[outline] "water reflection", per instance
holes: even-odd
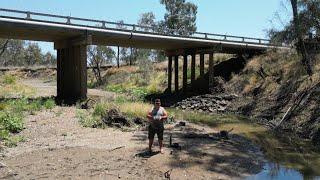
[[[319,148],[312,145],[309,141],[305,141],[301,139],[295,137],[291,134],[286,134],[278,132],[269,131],[266,129],[252,123],[241,122],[243,123],[223,124],[219,128],[223,129],[227,129],[235,127],[235,133],[240,134],[250,139],[262,148],[260,149],[262,150],[267,162],[263,169],[260,173],[250,177],[247,179],[268,179],[283,180],[308,179],[312,179],[320,180],[320,153]]]
[[[318,177],[311,175],[304,175],[297,171],[297,170],[284,167],[276,163],[267,163],[261,172],[255,175],[248,177],[247,180],[300,180],[305,179],[316,180],[320,180],[320,179],[319,175]]]

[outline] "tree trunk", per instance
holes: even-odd
[[[293,17],[295,29],[296,38],[298,39],[297,49],[298,51],[302,56],[302,62],[305,67],[308,74],[310,77],[313,73],[312,70],[311,63],[310,59],[307,53],[305,45],[303,39],[301,31],[301,26],[299,17],[298,10],[297,0],[291,0],[292,9],[293,13]]]
[[[0,57],[2,56],[6,49],[9,42],[9,40],[6,40],[6,41],[1,48]],[[7,62],[5,57],[4,59],[3,66],[7,66]]]

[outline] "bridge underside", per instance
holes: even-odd
[[[162,35],[148,34],[144,34],[140,32],[124,31],[97,28],[63,24],[16,19],[7,19],[0,16],[0,38],[6,38],[30,40],[54,42],[55,48],[57,51],[57,98],[66,103],[72,103],[87,97],[87,75],[86,68],[87,64],[86,45],[102,45],[128,47],[154,49],[158,49],[166,51],[168,58],[168,89],[171,93],[172,71],[173,60],[174,61],[175,83],[175,90],[179,89],[178,74],[178,57],[183,55],[183,89],[187,92],[187,71],[188,55],[192,55],[191,62],[191,81],[193,82],[195,78],[195,55],[200,53],[200,74],[204,75],[204,54],[209,54],[209,77],[213,76],[213,53],[219,52],[220,53],[243,54],[244,53],[249,54],[260,53],[271,47],[261,44],[251,44],[245,43],[203,39],[187,37],[177,37]]]

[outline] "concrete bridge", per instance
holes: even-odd
[[[207,33],[196,32],[188,36],[174,35],[158,32],[155,27],[141,26],[133,24],[122,24],[100,20],[96,20],[66,16],[48,14],[25,11],[12,10],[8,9],[0,9],[0,38],[30,40],[54,42],[54,47],[57,51],[57,98],[66,102],[74,102],[87,97],[87,62],[86,45],[101,45],[155,49],[164,50],[168,58],[168,90],[172,92],[172,69],[174,69],[175,77],[175,90],[177,91],[179,87],[178,80],[178,60],[179,56],[183,56],[183,89],[186,90],[187,84],[187,71],[188,55],[192,55],[191,62],[191,82],[195,81],[195,68],[196,54],[200,54],[200,76],[204,75],[204,55],[209,53],[209,77],[213,75],[214,53],[251,54],[262,53],[271,48],[287,48],[273,45],[269,40],[265,39],[223,35]],[[121,24],[122,28],[118,28]]]

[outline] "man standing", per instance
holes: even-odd
[[[148,113],[147,117],[149,121],[150,124],[148,130],[149,147],[149,151],[152,152],[152,147],[154,139],[155,134],[157,134],[158,140],[159,142],[160,152],[163,153],[163,136],[164,126],[164,122],[167,118],[167,113],[163,107],[161,107],[161,103],[160,99],[156,99],[155,102],[155,104],[151,111]]]

